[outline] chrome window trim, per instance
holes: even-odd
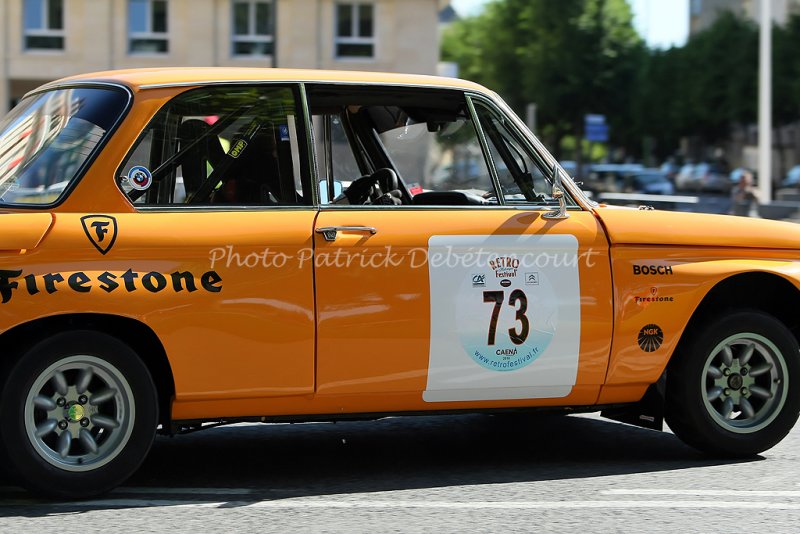
[[[334,184],[332,145],[332,120],[331,115],[327,114],[321,116],[323,123],[323,141],[325,165],[325,179],[326,195],[329,204],[333,199],[333,194],[335,189]],[[322,180],[318,180],[317,187],[321,187]],[[322,197],[320,193],[320,205],[322,204],[321,199]]]
[[[186,87],[220,85],[246,85],[269,84],[287,84],[322,85],[367,86],[369,87],[404,88],[452,90],[464,93],[486,96],[481,93],[477,93],[474,89],[456,85],[425,84],[394,82],[381,82],[311,79],[291,79],[287,78],[279,80],[204,80],[181,82],[166,82],[137,85],[139,90],[175,87]]]
[[[81,80],[75,80],[73,81],[56,81],[48,83],[34,89],[23,95],[22,99],[47,91],[75,88],[96,87],[111,87],[121,89],[129,94],[129,105],[133,99],[133,92],[130,86],[123,83],[107,81]]]
[[[481,210],[505,210],[544,212],[553,210],[553,205],[542,206],[530,205],[513,205],[509,204],[501,205],[497,204],[483,205],[416,205],[412,204],[400,205],[354,205],[326,204],[319,207],[319,211],[352,211],[361,210],[365,211],[412,210],[418,209],[427,211],[432,210]],[[570,211],[585,211],[578,206],[573,206],[566,208]]]
[[[495,194],[498,201],[498,205],[502,206],[506,204],[503,191],[500,186],[499,177],[497,173],[488,143],[472,100],[472,96],[465,92],[464,95],[473,125],[481,147],[491,180],[495,189]]]
[[[182,212],[201,213],[216,213],[231,212],[235,213],[248,212],[294,211],[301,211],[318,212],[317,206],[301,206],[239,205],[201,205],[189,206],[185,205],[141,206],[133,205],[136,213],[178,213]]]
[[[308,160],[308,169],[310,176],[309,193],[311,197],[310,207],[315,207],[319,205],[320,196],[318,191],[319,183],[319,170],[317,166],[317,161],[314,137],[305,83],[301,82],[289,82],[289,85],[296,83],[298,87],[298,97],[302,116],[297,119],[302,120],[305,134],[306,144],[306,153]]]

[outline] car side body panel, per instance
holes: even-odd
[[[314,315],[313,272],[310,264],[284,269],[264,267],[274,257],[294,257],[310,249],[315,209],[243,212],[189,213],[57,214],[55,225],[41,246],[17,256],[4,255],[0,259],[0,284],[5,302],[0,306],[0,327],[3,331],[38,318],[74,313],[110,314],[134,318],[150,327],[160,339],[169,358],[175,380],[176,400],[204,400],[309,394],[314,390]]]

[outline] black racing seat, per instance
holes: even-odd
[[[180,145],[179,150],[191,145],[181,160],[181,166],[184,185],[187,197],[191,197],[199,188],[209,174],[208,166],[215,168],[225,156],[225,152],[217,136],[208,134],[212,127],[202,119],[188,119],[179,125],[178,134]]]

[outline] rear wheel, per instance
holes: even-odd
[[[156,391],[147,368],[131,348],[116,338],[93,331],[76,331],[57,334],[28,350],[9,374],[0,405],[3,448],[11,452],[11,466],[20,482],[36,493],[61,498],[82,498],[104,492],[120,484],[141,464],[153,441],[158,417]]]
[[[709,322],[692,331],[670,364],[667,379],[667,422],[675,433],[686,443],[706,452],[732,456],[749,456],[771,448],[787,435],[797,420],[800,406],[800,351],[797,340],[787,328],[773,316],[754,310],[743,310]]]

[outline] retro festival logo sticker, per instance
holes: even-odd
[[[475,363],[488,370],[502,372],[519,370],[531,364],[543,354],[555,335],[555,326],[558,322],[558,300],[550,285],[542,282],[540,272],[522,272],[519,259],[512,255],[494,257],[488,261],[488,273],[473,273],[464,279],[456,310],[459,339],[465,351]]]

